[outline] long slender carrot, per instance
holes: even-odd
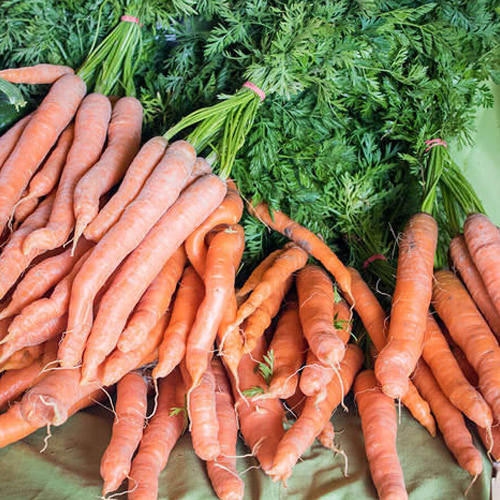
[[[382,392],[378,384],[373,371],[366,370],[357,375],[354,385],[354,392],[361,420],[366,452],[370,468],[371,476],[377,490],[378,495],[381,500],[404,499],[408,498],[405,486],[403,474],[396,450],[397,418],[393,400]]]
[[[168,375],[182,360],[185,354],[187,337],[190,330],[195,319],[196,313],[203,299],[204,291],[204,285],[194,268],[189,265],[185,270],[176,295],[169,324],[164,334],[162,342],[159,348],[159,358],[158,363],[154,368],[152,374],[154,378],[162,378]]]
[[[109,125],[107,145],[99,161],[88,170],[78,182],[74,192],[73,204],[75,219],[74,243],[78,240],[87,226],[98,214],[100,197],[120,181],[139,149],[141,138],[143,108],[139,101],[132,97],[123,97],[113,107],[111,121]]]
[[[16,84],[51,84],[66,74],[73,74],[74,70],[70,67],[61,65],[42,64],[32,66],[6,69],[0,71],[0,78]]]
[[[0,230],[3,230],[10,217],[15,204],[28,184],[33,174],[54,144],[60,134],[66,127],[73,117],[85,93],[85,85],[82,79],[74,75],[65,75],[56,81],[25,128],[14,149],[0,170]]]
[[[197,385],[207,367],[210,354],[221,323],[226,304],[233,292],[236,273],[237,268],[241,259],[244,247],[244,231],[240,225],[233,225],[217,233],[210,244],[207,254],[206,268],[204,278],[205,294],[188,337],[186,349],[186,368],[191,376],[193,387]]]
[[[243,498],[244,490],[244,483],[238,475],[236,468],[236,448],[238,429],[238,425],[230,386],[223,367],[219,360],[215,359],[212,362],[212,368],[215,378],[216,414],[219,426],[218,438],[220,446],[220,454],[215,460],[207,462],[207,472],[215,492],[220,499],[225,500],[237,500]]]
[[[6,132],[0,137],[0,168],[9,156],[15,147],[18,141],[31,118],[34,114],[30,114],[17,122]]]
[[[169,146],[165,153],[163,158],[155,169],[137,197],[128,207],[120,219],[106,234],[95,247],[91,257],[76,278],[72,293],[68,324],[70,330],[76,332],[80,335],[87,335],[80,329],[88,320],[89,313],[88,306],[94,299],[97,292],[126,256],[140,244],[144,237],[162,215],[176,200],[191,174],[195,159],[195,152],[191,145],[183,141],[179,141]]]
[[[492,424],[492,415],[489,407],[482,397],[471,385],[464,376],[439,327],[430,313],[427,320],[427,328],[423,350],[423,358],[431,370],[440,388],[453,405],[462,412],[471,420],[481,427],[489,428]]]
[[[100,467],[100,473],[104,483],[102,492],[104,496],[108,493],[117,489],[130,472],[132,458],[141,440],[147,412],[147,383],[142,375],[133,372],[128,374],[118,382],[115,410],[116,415],[114,420],[111,440],[102,457]]]
[[[496,309],[489,294],[468,250],[463,236],[456,236],[450,243],[450,255],[454,266],[459,273],[474,301],[498,339],[500,339],[500,314]]]
[[[500,364],[500,348],[493,334],[461,282],[452,272],[443,270],[435,273],[435,277],[433,289],[433,305],[446,326],[452,338],[464,352],[467,358],[479,376],[479,388],[483,396],[490,406],[495,419],[500,419]]]
[[[498,314],[500,314],[500,232],[497,226],[492,223],[485,215],[477,213],[468,216],[464,224],[464,234],[468,249],[473,260],[482,278],[484,284],[489,294]]]
[[[478,450],[474,447],[471,435],[465,424],[464,418],[458,409],[453,406],[440,389],[435,379],[427,366],[423,361],[419,361],[412,377],[417,387],[421,393],[429,403],[434,414],[447,446],[457,460],[460,466],[466,470],[472,475],[479,475],[482,471],[482,460],[481,455]]]
[[[384,392],[391,397],[401,399],[408,390],[408,379],[415,367],[422,350],[427,320],[427,313],[430,303],[432,292],[432,276],[437,238],[437,225],[433,217],[425,213],[418,213],[411,218],[406,227],[400,242],[396,283],[392,304],[391,319],[387,343],[378,356],[375,365],[375,372]]]
[[[165,151],[167,144],[166,140],[162,136],[158,136],[151,139],[143,145],[135,157],[127,170],[126,174],[117,191],[108,202],[100,211],[93,221],[88,225],[84,232],[85,237],[93,241],[99,241],[112,225],[117,222],[129,203],[137,196],[150,174],[159,162]]]
[[[179,247],[174,253],[148,288],[138,303],[133,313],[128,321],[127,326],[121,335],[117,344],[118,349],[124,352],[128,352],[132,350],[142,343],[148,333],[155,325],[168,308],[172,297],[175,291],[182,274],[186,261],[186,254],[183,247]]]

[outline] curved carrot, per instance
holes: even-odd
[[[415,367],[422,350],[427,320],[427,315],[432,293],[432,276],[437,238],[437,224],[433,217],[425,213],[420,213],[413,216],[407,224],[400,242],[396,283],[392,303],[391,318],[387,343],[378,356],[375,365],[375,373],[384,393],[393,398],[401,399],[408,390],[408,380]]]
[[[31,113],[14,124],[10,129],[0,136],[0,168],[4,163],[5,161],[12,152],[33,114]]]
[[[61,65],[45,64],[40,64],[32,66],[6,69],[0,71],[0,78],[16,84],[51,84],[66,74],[73,74],[74,70],[70,67]]]
[[[433,290],[433,305],[446,326],[452,338],[463,351],[479,377],[479,388],[483,396],[490,406],[495,419],[500,419],[500,364],[500,348],[493,334],[459,279],[451,271],[437,271],[435,275]]]
[[[73,117],[85,93],[85,84],[82,79],[74,75],[66,75],[56,81],[28,123],[12,152],[0,170],[0,232],[3,230],[12,213],[13,208],[36,170],[57,140],[58,136],[67,126]]]
[[[208,233],[217,226],[224,224],[232,225],[238,223],[241,218],[243,210],[243,203],[235,184],[232,180],[227,180],[227,193],[222,203],[217,208],[186,240],[185,245],[186,253],[191,264],[202,278],[204,276],[207,257],[207,247],[205,243],[205,238]]]
[[[321,263],[333,276],[346,296],[350,298],[350,276],[348,270],[331,249],[319,237],[296,222],[292,220],[282,212],[270,209],[266,203],[261,203],[256,206],[250,205],[249,211],[266,225],[279,232],[292,240]]]
[[[117,191],[100,211],[93,221],[87,227],[84,232],[86,238],[96,242],[100,240],[113,224],[117,222],[129,203],[137,196],[150,174],[159,162],[165,151],[168,142],[162,136],[158,136],[151,139],[143,145],[131,163],[127,170],[124,178]]]
[[[477,213],[468,216],[464,224],[464,234],[468,249],[473,260],[482,278],[484,284],[489,294],[498,314],[500,314],[500,233],[499,228],[492,223],[485,215]]]
[[[162,378],[168,375],[181,362],[184,357],[186,349],[186,342],[188,334],[194,322],[197,311],[203,299],[204,291],[204,285],[193,267],[188,266],[185,270],[179,286],[175,300],[173,305],[171,318],[168,326],[164,334],[162,342],[159,348],[159,359],[157,364],[154,368],[152,374],[154,378]]]
[[[132,97],[123,97],[113,107],[111,119],[108,130],[108,139],[106,147],[99,160],[81,178],[74,189],[73,206],[75,218],[74,244],[76,243],[87,226],[98,214],[100,197],[107,192],[120,181],[139,149],[141,137],[143,110],[142,106],[138,100]]]
[[[100,467],[100,473],[103,480],[103,496],[117,489],[130,472],[132,458],[141,440],[147,412],[147,382],[140,374],[131,372],[118,382],[115,410],[116,414],[113,426],[111,440],[102,457]]]
[[[354,392],[361,420],[362,429],[365,443],[365,448],[370,468],[371,476],[377,490],[378,495],[381,500],[404,499],[408,498],[405,486],[403,474],[399,461],[396,448],[397,418],[393,400],[382,392],[377,383],[374,372],[366,369],[357,376],[354,385]]]
[[[429,403],[434,414],[447,446],[457,460],[460,466],[473,475],[479,475],[482,471],[482,460],[481,455],[478,450],[474,447],[471,435],[465,424],[464,418],[458,409],[454,407],[442,392],[431,372],[424,362],[419,361],[412,377],[419,391],[426,399]]]
[[[162,269],[142,296],[130,318],[125,329],[121,334],[117,345],[118,349],[124,352],[129,352],[138,346],[145,338],[150,330],[155,326],[159,319],[167,310],[183,271],[186,261],[186,255],[183,247],[179,247]]]

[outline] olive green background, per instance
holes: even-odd
[[[0,451],[0,499],[5,500],[81,500],[99,498],[101,485],[99,470],[100,457],[109,441],[113,414],[101,408],[95,407],[75,415],[63,426],[53,429],[47,450],[41,455],[46,430],[40,430],[22,441]],[[344,459],[316,443],[297,465],[287,487],[274,483],[256,468],[256,461],[249,457],[238,460],[238,470],[244,474],[246,499],[375,499],[377,494],[371,482],[364,450],[360,422],[354,406],[351,401],[349,414],[340,409],[333,418],[338,446],[344,450],[349,460],[349,476],[343,477]],[[456,463],[439,435],[433,439],[402,409],[397,445],[410,500],[455,500],[463,498],[471,479]],[[459,152],[450,145],[453,155],[477,190],[491,218],[500,225],[500,168],[498,162],[500,147],[500,86],[494,89],[496,100],[496,108],[482,111],[477,118],[477,144],[473,147]],[[167,466],[160,478],[160,499],[202,500],[214,498],[203,464],[194,454],[189,436],[185,435],[174,449]],[[492,468],[483,451],[484,472],[474,485],[467,498],[471,500],[488,500]],[[240,441],[238,448],[239,456],[249,452]]]

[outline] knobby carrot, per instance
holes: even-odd
[[[111,491],[115,491],[129,474],[131,466],[132,458],[141,440],[147,412],[147,383],[141,374],[131,372],[118,382],[115,411],[116,415],[113,425],[111,440],[103,455],[100,466],[100,473],[104,483],[102,493],[104,497]]]
[[[381,500],[404,499],[408,498],[405,486],[403,474],[396,450],[397,418],[393,400],[382,392],[378,384],[373,371],[365,370],[357,376],[354,385],[354,391],[360,417],[365,444],[365,449],[369,464],[372,479],[377,490],[378,495]]]
[[[384,393],[393,398],[401,399],[407,393],[409,376],[414,369],[422,350],[427,320],[427,315],[432,293],[432,276],[437,238],[437,225],[433,217],[425,213],[418,213],[411,218],[406,227],[400,241],[396,282],[392,303],[391,318],[387,343],[378,356],[375,365],[375,373]]]
[[[0,78],[16,84],[51,84],[66,74],[73,74],[74,70],[70,67],[61,65],[45,64],[40,64],[32,66],[6,69],[0,71]]]
[[[4,163],[5,161],[11,153],[16,145],[20,137],[27,125],[33,115],[34,114],[30,114],[20,120],[15,124],[6,132],[0,136],[0,168]]]
[[[20,197],[34,173],[56,141],[61,132],[65,129],[73,117],[85,93],[85,85],[82,79],[74,75],[66,75],[56,81],[26,126],[14,149],[0,170],[0,230],[3,230],[12,213],[13,207]]]
[[[75,187],[82,176],[99,158],[106,139],[108,125],[111,113],[111,106],[106,96],[99,94],[89,94],[83,101],[76,115],[75,122],[74,138],[63,169],[50,218],[47,226],[34,232],[27,237],[23,246],[24,253],[29,253],[33,248],[46,249],[53,249],[65,243],[74,227],[75,219],[73,212],[73,203]]]
[[[135,157],[127,170],[124,178],[117,191],[100,211],[96,217],[87,227],[84,232],[86,238],[93,241],[99,241],[108,230],[117,222],[129,203],[135,198],[140,191],[149,175],[159,162],[165,151],[167,143],[163,137],[159,136],[151,139],[143,145]]]

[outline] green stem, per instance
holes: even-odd
[[[18,110],[26,105],[26,101],[25,101],[21,92],[18,87],[11,83],[1,78],[0,79],[0,93],[3,93],[7,97],[9,104],[13,105]]]

